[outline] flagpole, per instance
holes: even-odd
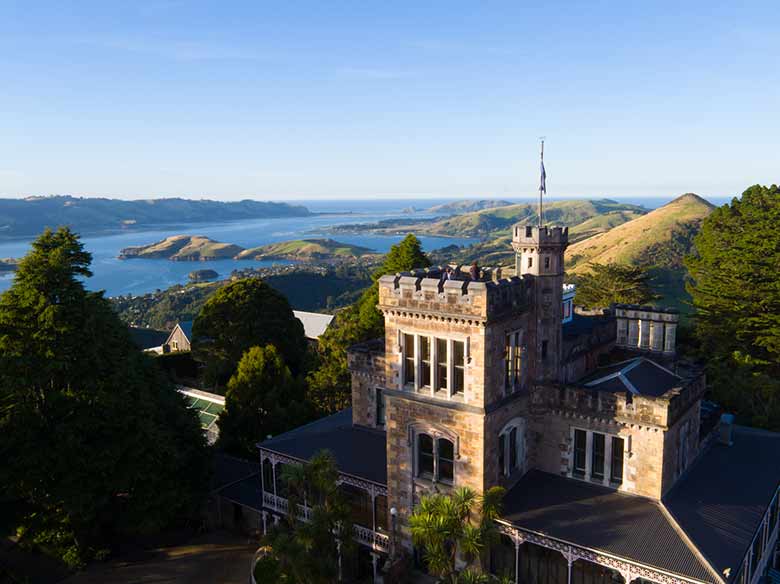
[[[544,138],[540,138],[541,144],[540,157],[541,165],[541,174],[539,193],[539,204],[538,217],[540,231],[543,224],[543,193],[546,189],[544,173],[545,174],[543,161],[544,149]]]

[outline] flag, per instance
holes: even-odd
[[[542,159],[541,164],[541,174],[540,191],[546,194],[546,174],[544,164]]]

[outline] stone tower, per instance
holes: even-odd
[[[529,323],[528,350],[533,368],[531,375],[535,382],[555,382],[561,380],[562,318],[562,294],[564,275],[564,254],[568,244],[568,228],[539,226],[516,224],[513,228],[512,246],[516,254],[516,274],[530,282],[529,306],[532,317]]]

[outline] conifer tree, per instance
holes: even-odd
[[[780,276],[780,187],[754,185],[730,203],[717,209],[705,219],[700,233],[695,239],[696,253],[685,259],[692,280],[688,288],[696,310],[695,319],[696,331],[702,354],[708,361],[708,377],[715,390],[715,396],[724,407],[735,411],[748,423],[780,430]]]
[[[43,544],[72,564],[78,564],[107,549],[127,535],[155,531],[198,509],[208,470],[205,440],[196,416],[187,409],[184,401],[147,356],[141,353],[101,292],[86,292],[82,279],[90,276],[90,257],[75,234],[65,228],[41,234],[20,264],[11,288],[0,297],[0,468],[0,479],[4,492],[29,510],[19,527],[23,544]]]

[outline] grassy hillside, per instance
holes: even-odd
[[[686,194],[651,212],[596,235],[570,245],[566,255],[568,271],[572,273],[587,271],[587,263],[611,263],[680,267],[682,256],[690,250],[693,235],[697,232],[702,220],[715,208],[708,202],[695,194]]]
[[[356,226],[357,229],[381,233],[410,233],[458,237],[481,237],[485,238],[506,235],[513,224],[520,222],[535,224],[538,220],[537,204],[523,203],[476,211],[439,219],[410,221],[394,220],[370,225]],[[545,223],[562,225],[571,227],[605,214],[629,212],[630,216],[615,215],[612,220],[618,223],[622,217],[626,219],[646,213],[645,209],[639,206],[605,200],[579,200],[557,201],[546,203],[544,210]],[[335,230],[349,230],[349,225]]]
[[[490,199],[481,199],[479,200],[467,199],[434,206],[429,208],[425,211],[429,213],[446,214],[454,214],[477,211],[494,208],[513,205],[509,201]]]
[[[376,253],[372,250],[361,246],[347,244],[330,239],[309,239],[305,240],[295,240],[276,243],[244,250],[236,256],[236,259],[288,259],[301,260],[324,259],[352,257],[358,257]]]
[[[128,247],[120,251],[120,259],[142,258],[147,259],[166,259],[174,261],[200,261],[232,258],[244,250],[240,246],[218,242],[203,236],[176,235],[146,246]]]

